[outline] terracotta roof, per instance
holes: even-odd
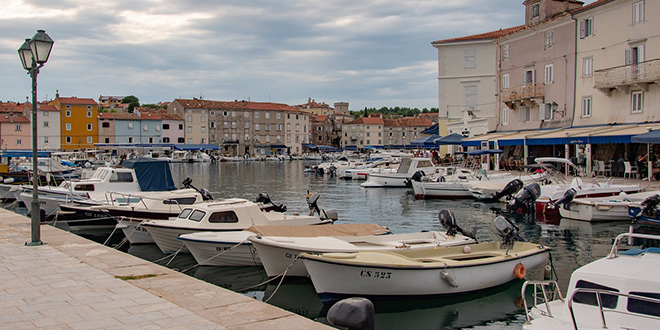
[[[431,120],[427,118],[411,117],[403,117],[405,118],[391,119],[385,119],[385,126],[390,127],[428,127],[432,125]]]
[[[217,101],[190,99],[176,99],[175,101],[187,108],[206,109],[235,110],[272,110],[299,111],[299,109],[289,105],[276,103],[241,101]]]
[[[140,119],[145,120],[162,120],[161,114],[157,113],[146,112],[142,112],[141,114],[140,112]]]
[[[321,115],[317,116],[315,120],[319,122],[322,122],[326,120],[328,116],[329,115]]]
[[[183,120],[179,115],[175,114],[160,114],[162,120],[168,120],[183,121]]]
[[[580,8],[575,9],[570,13],[572,14],[576,14],[604,4],[615,1],[616,0],[599,0],[587,5]]]
[[[29,119],[26,117],[22,115],[16,115],[10,116],[9,114],[5,114],[0,116],[0,122],[5,123],[30,123]]]
[[[39,110],[44,111],[60,111],[53,105],[42,103],[40,103],[39,106]]]
[[[73,105],[98,105],[97,102],[90,98],[84,98],[70,97],[68,98],[59,98],[59,100],[60,104]]]
[[[525,25],[516,26],[497,30],[484,33],[467,36],[447,39],[434,41],[433,40],[432,44],[438,44],[455,42],[493,39],[501,37],[505,35],[519,31],[523,29]]]
[[[24,109],[26,104],[25,103],[21,104],[20,104],[13,102],[0,102],[0,112],[23,112]]]
[[[347,123],[344,125],[370,124],[384,124],[384,120],[382,118],[378,117],[359,117],[359,118],[353,121]]]
[[[137,114],[133,113],[99,113],[99,118],[105,119],[126,120],[140,120],[140,118]]]

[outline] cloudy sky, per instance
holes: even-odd
[[[321,103],[349,102],[351,111],[371,107],[393,106],[426,108],[437,107],[437,50],[431,46],[431,41],[474,34],[522,24],[524,20],[523,0],[329,0],[67,0],[3,0],[0,20],[0,100],[24,102],[30,91],[30,80],[20,63],[17,51],[25,39],[33,36],[37,29],[43,29],[56,41],[49,61],[38,76],[38,100],[52,99],[58,89],[61,96],[74,96],[98,99],[99,95],[136,95],[143,104],[182,98],[203,97],[210,100],[241,100],[301,104],[312,98]]]

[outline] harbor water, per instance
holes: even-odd
[[[288,213],[308,213],[305,198],[308,192],[315,191],[321,194],[319,208],[338,211],[339,223],[376,223],[388,227],[395,233],[418,232],[424,230],[442,230],[438,220],[439,209],[453,210],[459,226],[468,231],[476,230],[476,236],[481,241],[500,240],[492,221],[498,215],[504,215],[518,226],[522,236],[529,241],[552,247],[552,259],[563,293],[567,287],[570,275],[574,269],[606,255],[610,251],[612,239],[621,233],[629,231],[629,222],[591,223],[564,219],[544,221],[533,217],[504,213],[502,204],[477,202],[473,200],[415,200],[411,189],[397,188],[362,188],[359,181],[344,180],[303,170],[316,162],[291,161],[200,163],[187,163],[171,164],[174,181],[179,185],[186,178],[192,178],[194,186],[210,190],[215,199],[237,197],[253,200],[260,193],[267,193],[275,203],[287,205]],[[452,298],[391,300],[375,302],[377,329],[520,329],[525,319],[520,292],[522,281],[516,281],[501,287]],[[321,303],[309,279],[301,279],[266,282],[268,278],[260,267],[223,267],[197,266],[191,255],[183,254],[168,258],[154,245],[120,246],[124,251],[178,270],[200,279],[269,303],[317,321],[327,323],[325,315],[329,307]],[[527,279],[541,279],[544,271],[540,268],[528,271]],[[115,244],[121,240],[121,234],[116,232],[109,244]],[[104,243],[106,237],[92,235],[88,237]]]

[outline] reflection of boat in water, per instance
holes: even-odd
[[[256,291],[262,291],[266,289],[266,284],[258,285],[269,279],[261,267],[253,266],[223,267],[200,266],[188,273],[196,278],[233,291],[242,293]]]

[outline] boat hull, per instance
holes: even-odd
[[[179,236],[179,240],[183,241],[187,249],[193,256],[200,266],[258,266],[262,264],[256,250],[248,240],[249,237],[257,234],[252,232],[242,231],[232,233],[226,232],[224,236],[233,236],[233,239],[227,239],[226,241],[208,240],[203,239],[205,235],[214,236],[214,233],[196,233],[188,235]]]
[[[415,199],[448,199],[469,198],[473,197],[469,190],[470,183],[464,182],[421,182],[413,181],[412,184]]]
[[[324,303],[329,303],[347,297],[359,296],[377,299],[382,298],[425,297],[463,294],[498,286],[517,279],[514,270],[518,263],[523,263],[528,270],[540,265],[548,259],[549,254],[546,249],[540,249],[536,253],[525,256],[511,256],[505,260],[481,265],[461,267],[407,268],[399,265],[379,266],[372,266],[339,262],[330,262],[309,258],[307,254],[302,257],[311,278],[316,291]],[[442,279],[444,271],[450,274],[459,284],[455,287],[448,282]]]
[[[139,219],[127,218],[118,218],[116,226],[119,229],[121,229],[130,244],[154,244],[155,242],[151,236],[145,228],[141,226],[143,220]]]

